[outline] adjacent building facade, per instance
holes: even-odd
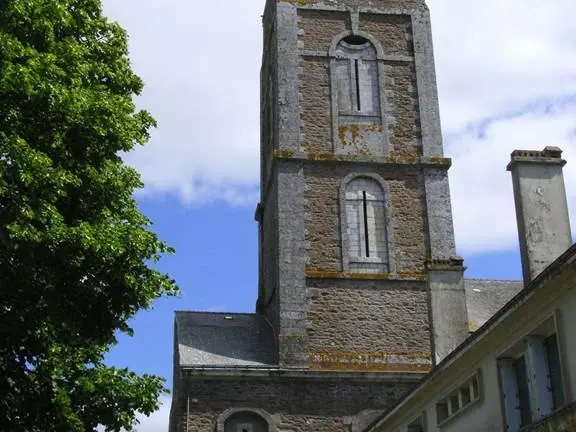
[[[502,431],[569,432],[576,430],[576,339],[573,334],[576,326],[576,246],[572,242],[562,171],[563,162],[559,149],[548,147],[542,151],[514,151],[508,169],[512,172],[516,204],[524,277],[527,285],[485,324],[442,362],[404,399],[367,428],[366,432]]]
[[[443,155],[429,16],[424,0],[267,0],[263,18],[264,48],[261,73],[261,199],[255,214],[259,227],[259,284],[255,314],[176,312],[175,329],[173,398],[170,421],[170,432],[359,432],[392,407],[431,370],[522,288],[522,282],[464,280],[463,260],[456,256],[448,180],[451,161]]]

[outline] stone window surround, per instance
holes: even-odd
[[[385,200],[382,188],[378,182],[368,177],[356,177],[347,184],[345,199],[346,203],[347,230],[348,240],[348,250],[352,272],[365,272],[370,267],[372,271],[387,272],[387,252],[385,224],[386,218],[384,208]]]
[[[357,30],[353,32],[347,30],[336,35],[332,40],[331,45],[329,49],[329,57],[334,58],[339,56],[339,51],[338,46],[340,42],[344,39],[349,36],[359,36],[369,41],[372,45],[376,51],[376,59],[381,60],[385,59],[384,51],[381,45],[375,37],[370,34],[366,32]]]
[[[243,408],[231,408],[227,409],[220,414],[217,419],[216,428],[216,432],[225,432],[225,424],[228,419],[232,416],[239,413],[246,412],[257,415],[267,422],[269,432],[278,432],[276,427],[276,423],[273,418],[269,413],[264,410],[256,408],[250,408],[247,407]]]
[[[379,86],[379,110],[378,115],[382,129],[385,132],[382,144],[382,155],[386,155],[389,151],[388,126],[386,108],[387,110],[386,96],[386,90],[384,85],[385,69],[384,59],[385,57],[383,48],[376,38],[369,33],[357,30],[352,32],[347,30],[336,35],[333,39],[328,53],[330,60],[330,87],[331,109],[332,135],[332,144],[333,152],[337,152],[338,147],[337,142],[338,137],[339,117],[338,90],[332,87],[338,81],[337,72],[337,60],[342,57],[338,47],[340,42],[348,36],[359,36],[369,41],[376,52],[377,73]]]
[[[394,265],[392,243],[392,233],[391,212],[389,196],[389,190],[386,182],[380,175],[370,172],[356,171],[346,176],[341,183],[339,195],[339,202],[341,245],[342,261],[343,271],[349,274],[350,268],[351,258],[349,254],[349,241],[347,233],[346,190],[349,183],[353,180],[360,177],[367,177],[377,182],[382,189],[384,197],[384,206],[386,235],[385,244],[387,251],[387,273],[394,274]]]
[[[345,38],[339,41],[336,49],[337,65],[344,66],[348,70],[343,75],[342,71],[335,74],[339,86],[344,85],[342,81],[348,81],[348,102],[350,106],[344,108],[341,100],[338,107],[339,115],[339,121],[342,122],[343,118],[350,117],[357,119],[366,119],[361,122],[368,122],[368,124],[380,124],[381,111],[380,90],[380,81],[377,67],[376,50],[374,46],[370,40],[362,38],[365,42],[361,44],[349,44]],[[373,103],[373,108],[357,107],[355,102],[364,99],[365,93],[361,90],[364,86],[373,87],[369,84],[376,84],[376,101],[373,96],[369,105]],[[376,67],[374,74],[367,73],[363,79],[356,73],[362,71],[364,62],[371,63]],[[353,62],[357,62],[358,66],[354,71]],[[357,86],[361,87],[358,95]]]

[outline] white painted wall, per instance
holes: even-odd
[[[440,431],[445,432],[498,432],[505,430],[502,409],[497,364],[497,359],[521,343],[523,338],[551,318],[556,317],[561,359],[563,363],[564,387],[567,404],[576,401],[576,338],[573,334],[576,330],[576,285],[560,296],[542,291],[535,298],[528,301],[529,307],[513,312],[490,337],[495,342],[487,353],[478,355],[478,361],[474,364],[461,364],[457,361],[448,367],[436,384],[424,389],[429,394],[423,403],[413,403],[409,401],[406,406],[410,410],[401,415],[391,416],[382,430],[390,430],[405,431],[408,423],[421,412],[426,411],[427,427],[426,432]],[[483,396],[480,401],[471,404],[439,428],[436,423],[436,403],[453,392],[477,370],[481,370]]]

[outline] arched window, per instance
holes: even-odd
[[[224,432],[269,432],[268,422],[262,417],[255,412],[247,411],[240,411],[227,418],[224,425]]]
[[[343,208],[345,223],[345,229],[343,233],[346,237],[344,256],[345,260],[345,271],[367,273],[388,272],[388,260],[386,211],[384,191],[380,183],[373,178],[364,176],[354,178],[346,184],[344,194],[344,204]]]
[[[370,41],[363,37],[356,35],[350,35],[345,37],[337,44],[335,52],[336,60],[336,84],[338,95],[338,112],[340,123],[354,122],[371,123],[380,123],[380,101],[377,56],[376,50]]]

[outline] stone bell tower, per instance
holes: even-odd
[[[429,14],[423,0],[390,0],[268,1],[264,16],[264,50],[261,77],[261,202],[255,215],[260,225],[260,283],[257,310],[266,316],[275,331],[280,366],[324,370],[425,371],[468,336],[462,260],[456,257],[447,172],[451,161],[443,156]]]
[[[263,18],[264,48],[261,76],[261,200],[255,213],[259,224],[259,293],[255,314],[177,311],[175,321],[173,397],[170,418],[170,432],[360,432],[378,415],[392,406],[436,363],[468,335],[462,260],[456,257],[447,173],[451,161],[443,157],[428,10],[423,0],[267,0]]]

